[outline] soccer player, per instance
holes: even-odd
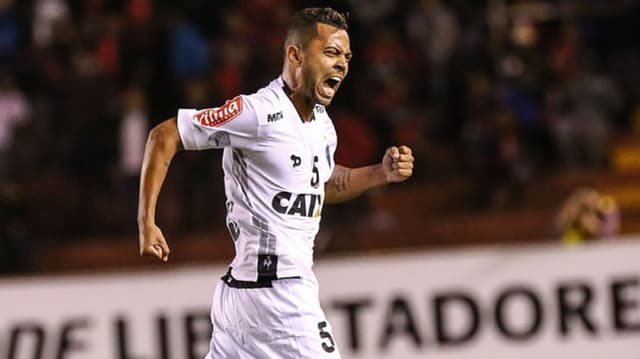
[[[372,188],[394,182],[403,182],[412,175],[414,158],[409,147],[389,147],[379,164],[353,169],[334,163],[333,157],[337,143],[336,132],[325,107],[329,105],[348,72],[351,53],[346,16],[330,8],[308,8],[295,13],[286,36],[283,71],[280,76],[254,94],[237,96],[219,107],[207,109],[180,109],[176,117],[160,123],[149,134],[142,168],[138,218],[140,253],[167,261],[170,251],[165,238],[155,222],[156,203],[170,163],[175,153],[182,149],[191,150],[222,148],[227,215],[226,222],[235,246],[236,255],[215,291],[211,313],[213,330],[208,358],[340,358],[339,352],[319,303],[318,284],[312,270],[314,238],[318,230],[323,204],[346,201]]]

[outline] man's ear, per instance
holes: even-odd
[[[288,61],[292,63],[293,64],[299,65],[303,62],[302,61],[303,56],[301,48],[295,45],[289,45],[287,48],[287,55]]]

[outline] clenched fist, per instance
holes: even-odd
[[[412,150],[408,147],[403,145],[398,147],[394,146],[388,148],[385,153],[382,163],[384,172],[386,176],[387,181],[392,182],[402,182],[408,179],[413,174],[414,158],[412,154]]]

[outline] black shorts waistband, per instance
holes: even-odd
[[[280,278],[273,276],[267,277],[263,276],[259,276],[257,281],[244,281],[238,280],[232,277],[231,272],[231,267],[228,271],[221,279],[230,287],[235,288],[247,289],[264,288],[272,288],[273,281],[285,279],[298,279],[301,277],[297,276]]]

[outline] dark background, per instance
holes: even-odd
[[[639,46],[640,3],[632,0],[602,1],[424,1],[358,0],[329,2],[270,0],[215,2],[207,0],[162,1],[142,0],[0,0],[0,273],[25,273],[100,269],[151,264],[149,260],[137,258],[136,212],[139,168],[147,130],[175,114],[178,107],[215,107],[238,94],[253,92],[281,73],[282,43],[288,19],[295,10],[310,5],[329,5],[348,13],[353,57],[350,73],[329,110],[340,136],[336,162],[352,167],[378,162],[387,145],[410,144],[416,157],[416,173],[410,181],[375,191],[349,204],[326,207],[316,249],[319,256],[407,248],[557,240],[553,218],[564,198],[578,186],[589,185],[611,194],[621,206],[623,234],[640,231],[634,216],[640,214],[638,136],[640,127]],[[160,199],[157,221],[173,248],[173,263],[229,261],[232,247],[224,228],[224,199],[219,151],[183,152],[175,158]]]

